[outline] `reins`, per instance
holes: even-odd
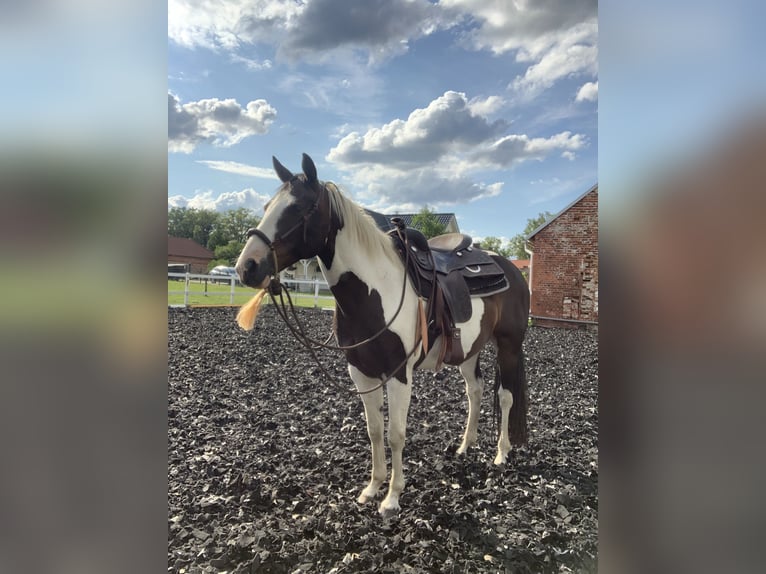
[[[397,233],[405,246],[405,259],[402,288],[399,303],[395,312],[391,318],[382,328],[372,335],[351,345],[332,345],[328,344],[333,335],[332,333],[324,343],[313,339],[309,336],[295,309],[289,290],[283,287],[278,276],[278,260],[275,247],[287,237],[303,226],[303,239],[306,243],[308,222],[318,209],[322,193],[328,197],[328,211],[330,208],[329,193],[324,185],[321,185],[316,201],[307,213],[292,227],[286,232],[272,241],[261,231],[255,228],[248,230],[247,237],[255,235],[261,239],[269,249],[273,259],[275,271],[267,287],[269,296],[278,313],[292,334],[308,351],[326,377],[335,383],[335,379],[322,364],[316,353],[317,348],[344,351],[355,349],[376,340],[391,326],[401,311],[406,296],[407,272],[409,261],[409,244],[407,236],[397,229]],[[364,391],[355,390],[354,393],[361,395],[371,393],[381,388],[391,380],[400,369],[405,366],[421,344],[420,329],[420,314],[418,314],[415,345],[400,364],[379,385]],[[328,236],[332,225],[331,218],[328,227]],[[285,304],[285,292],[288,296]],[[292,314],[294,326],[290,320]]]

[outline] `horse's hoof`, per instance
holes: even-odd
[[[385,500],[380,504],[378,512],[385,519],[391,518],[399,514],[400,508],[398,501],[393,503]]]
[[[499,452],[494,460],[494,465],[499,466],[500,466],[504,465],[506,461],[507,455],[501,455]]]
[[[374,496],[374,494],[372,495],[365,494],[365,492],[364,492],[359,495],[357,502],[360,504],[365,504],[371,500]]]

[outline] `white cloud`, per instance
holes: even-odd
[[[244,64],[248,69],[256,71],[268,69],[271,69],[273,65],[272,61],[268,59],[262,60],[261,61],[248,58],[241,56],[237,54],[232,54],[230,57],[232,62]]]
[[[522,51],[528,60],[537,59],[555,43],[561,34],[583,22],[595,20],[597,13],[597,0],[538,0],[532,1],[478,0],[443,0],[439,3],[442,7],[470,17],[477,25],[469,34],[469,39],[475,49],[488,49],[497,54],[513,51]]]
[[[267,179],[278,179],[272,168],[264,168],[232,161],[206,160],[199,160],[196,162],[205,165],[212,169],[240,175],[248,176]]]
[[[580,87],[576,97],[576,101],[580,102],[585,101],[596,101],[598,98],[598,82],[589,82]]]
[[[357,198],[361,204],[377,211],[389,212],[398,211],[417,211],[426,204],[437,209],[442,209],[448,206],[476,201],[485,198],[497,196],[502,192],[503,183],[497,182],[488,184],[476,181],[469,177],[454,174],[434,166],[428,166],[407,172],[396,172],[382,169],[382,177],[374,176],[375,169],[364,169],[348,175],[356,188],[362,189]]]
[[[302,6],[291,0],[226,0],[222,2],[213,0],[168,0],[168,38],[179,45],[189,48],[203,47],[216,50],[221,49],[233,51],[243,44],[268,43],[275,42],[284,31],[288,22],[301,12]]]
[[[270,196],[256,192],[253,188],[249,188],[240,191],[228,192],[224,192],[216,195],[210,190],[197,192],[190,198],[181,195],[177,195],[168,197],[168,207],[183,207],[221,211],[243,207],[253,210],[257,212],[262,212],[265,203],[269,201]]]
[[[596,44],[597,30],[597,22],[593,20],[578,25],[557,36],[556,40],[549,47],[537,54],[520,52],[517,58],[530,60],[536,62],[527,69],[523,76],[516,77],[510,87],[523,96],[528,98],[533,97],[550,87],[560,79],[572,76],[597,74],[598,53]]]
[[[468,34],[469,45],[476,49],[487,49],[496,54],[515,52],[517,62],[531,64],[524,73],[508,85],[522,97],[529,98],[552,86],[559,79],[572,75],[596,74],[597,58],[597,0],[538,0],[534,1],[443,0],[440,4],[443,8],[467,17],[474,26]]]
[[[299,58],[321,59],[338,50],[358,50],[366,53],[369,60],[377,60],[406,51],[408,41],[431,33],[440,26],[443,12],[438,5],[433,5],[427,0],[368,0],[350,8],[348,0],[312,0],[308,2],[296,2],[292,0],[227,0],[221,3],[210,0],[168,0],[168,37],[176,44],[190,48],[201,47],[234,51],[244,45],[266,44],[275,47],[278,54],[292,60]]]
[[[472,98],[468,103],[468,107],[474,115],[483,116],[488,116],[499,111],[502,107],[506,105],[506,101],[500,96],[493,95],[484,99],[478,98]]]
[[[499,133],[507,124],[502,121],[490,122],[475,110],[494,106],[496,101],[488,99],[471,107],[464,93],[449,91],[434,100],[425,108],[414,110],[406,120],[396,119],[378,128],[372,128],[364,134],[353,132],[345,136],[329,153],[327,159],[331,162],[348,165],[353,164],[372,163],[403,166],[414,165],[437,160],[448,152],[469,148]]]
[[[523,134],[502,135],[509,125],[504,122],[491,122],[477,112],[487,113],[503,103],[497,96],[468,101],[464,93],[448,92],[421,108],[413,111],[406,120],[397,119],[378,127],[372,127],[364,133],[352,132],[343,137],[325,158],[344,172],[358,193],[358,201],[374,209],[414,209],[425,204],[442,206],[468,202],[502,193],[502,183],[487,183],[477,180],[477,173],[511,168],[523,162],[533,160],[541,161],[557,152],[572,160],[574,153],[588,144],[583,135],[566,131],[547,137],[533,137]]]
[[[470,30],[461,36],[468,47],[479,50],[487,49],[497,54],[516,51],[517,61],[530,64],[530,68],[511,85],[527,95],[546,89],[559,79],[572,74],[594,73],[596,56],[597,0],[540,0],[532,1],[476,0],[442,0],[436,4],[426,0],[367,0],[350,8],[347,0],[314,0],[302,2],[291,0],[168,0],[168,37],[176,44],[190,48],[203,47],[235,53],[244,46],[266,46],[277,54],[278,58],[311,60],[329,63],[346,56],[365,56],[368,63],[378,62],[407,51],[411,42],[440,30],[448,30],[461,22]],[[235,55],[235,59],[254,70],[271,66],[269,59],[262,62]]]
[[[587,143],[584,136],[566,131],[547,138],[538,137],[533,139],[526,135],[513,134],[504,137],[478,150],[471,156],[472,160],[487,167],[510,167],[529,160],[543,160],[552,153],[560,150],[570,159],[574,152],[584,147]]]
[[[216,98],[194,101],[182,104],[176,95],[168,92],[168,149],[172,152],[190,153],[200,142],[209,142],[216,146],[227,147],[235,144],[252,135],[265,134],[276,117],[276,110],[263,99],[251,101],[243,109],[235,99],[220,100]]]
[[[366,0],[350,7],[348,0],[311,0],[296,18],[287,24],[285,40],[279,45],[279,52],[291,59],[321,57],[338,49],[360,50],[366,53],[370,61],[382,60],[390,56],[406,52],[408,48],[408,42],[431,33],[439,26],[442,11],[427,0]]]

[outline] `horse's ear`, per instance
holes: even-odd
[[[293,178],[293,174],[278,161],[276,157],[272,156],[273,166],[280,180],[284,183],[288,182]]]
[[[312,159],[307,154],[303,153],[302,158],[302,169],[307,178],[307,181],[311,184],[315,184],[318,182],[317,171],[314,163]]]

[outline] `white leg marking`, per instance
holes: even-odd
[[[501,387],[498,390],[499,402],[501,414],[500,426],[501,430],[498,445],[498,452],[493,464],[497,465],[504,464],[511,447],[508,431],[509,412],[513,404],[513,397],[511,392]]]
[[[465,380],[465,386],[468,399],[468,414],[464,436],[461,444],[457,452],[459,454],[464,454],[468,448],[476,443],[479,414],[484,385],[483,379],[475,375],[477,362],[480,359],[478,354],[461,364],[459,368],[461,373]]]
[[[374,498],[378,490],[385,480],[387,474],[383,435],[384,426],[382,409],[384,402],[382,387],[372,392],[361,395],[364,407],[368,434],[371,443],[372,463],[371,479],[368,485],[362,492],[358,498],[358,502],[363,504]],[[380,384],[379,380],[367,377],[354,367],[349,364],[349,372],[358,390],[362,391],[373,388]]]
[[[411,395],[412,369],[407,367],[407,381],[403,382],[395,378],[387,383],[389,417],[388,440],[391,451],[392,472],[387,497],[380,503],[379,512],[383,514],[394,513],[400,509],[399,498],[405,484],[402,465],[402,455],[406,433],[406,424]]]

